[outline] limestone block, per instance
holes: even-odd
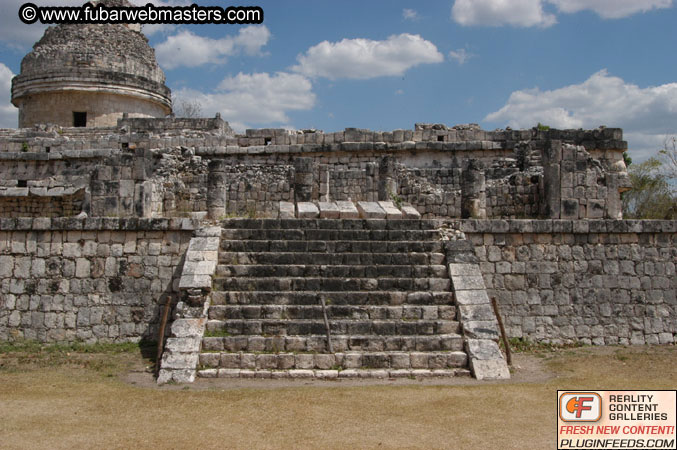
[[[481,380],[485,380],[510,379],[510,372],[506,362],[502,359],[484,360],[471,359],[470,366],[472,372],[476,379]]]
[[[339,209],[340,213],[340,219],[358,219],[360,216],[359,212],[355,206],[352,201],[337,201],[336,204]]]
[[[386,219],[403,219],[403,214],[395,205],[392,201],[379,201],[378,203],[381,208],[385,211],[386,215]]]
[[[455,290],[456,301],[458,305],[489,304],[490,300],[487,294],[486,290]]]
[[[171,328],[172,336],[180,338],[187,337],[199,336],[201,337],[204,333],[204,328],[206,324],[206,319],[176,319],[172,324]]]
[[[476,277],[478,276],[482,276],[478,264],[455,263],[451,263],[449,266],[449,273],[451,277],[458,276],[472,276]]]
[[[195,232],[195,236],[198,237],[216,237],[216,238],[220,237],[222,229],[218,226],[209,226],[200,229]]]
[[[195,337],[181,338],[168,338],[165,345],[165,349],[174,352],[188,353],[189,352],[198,352],[200,348],[201,339],[196,336]]]
[[[218,251],[219,239],[217,238],[196,237],[191,240],[189,244],[188,252],[193,252],[200,251],[198,252],[207,251]]]
[[[295,218],[295,207],[292,202],[280,201],[279,204],[279,219],[291,219]]]
[[[195,274],[191,275],[186,274],[181,276],[179,283],[179,289],[206,289],[210,290],[212,286],[212,275],[199,275]]]
[[[386,219],[386,212],[381,208],[377,202],[373,202],[359,201],[357,204],[357,208],[360,214],[360,218],[371,219]]]
[[[455,290],[481,290],[485,289],[484,281],[482,276],[470,276],[452,275],[451,279]]]
[[[184,265],[182,275],[213,275],[216,267],[216,261],[187,261]]]
[[[315,371],[315,373],[316,378],[329,379],[334,379],[338,378],[339,374],[339,370],[319,370]]]
[[[492,307],[488,304],[478,304],[472,305],[459,305],[459,313],[462,323],[465,325],[467,321],[487,320],[491,320],[495,318]]]
[[[304,218],[318,218],[320,213],[319,214],[319,210],[315,204],[310,202],[299,202],[296,204],[297,212],[297,216],[299,219]]]
[[[198,353],[173,353],[165,352],[163,356],[161,364],[163,369],[191,369],[194,371],[197,365],[198,361]]]
[[[335,202],[319,202],[318,204],[320,212],[320,218],[335,219],[340,218],[340,210],[338,206]]]
[[[289,377],[292,378],[313,378],[315,373],[311,370],[300,369],[296,369],[294,370],[289,370]]]
[[[401,210],[403,214],[403,218],[406,219],[419,219],[421,218],[421,214],[412,206],[406,205],[407,206],[402,206]]]
[[[482,339],[468,339],[466,343],[466,351],[471,359],[486,360],[499,359],[503,359],[503,356],[497,344],[494,340]]]

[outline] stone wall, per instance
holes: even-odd
[[[226,123],[218,117],[211,119],[121,119],[116,128],[79,129],[49,126],[18,130],[0,130],[0,194],[24,182],[28,187],[87,188],[83,210],[93,216],[134,217],[175,217],[221,210],[215,219],[226,214],[276,216],[279,201],[385,200],[410,203],[426,218],[620,218],[620,194],[627,179],[622,153],[626,146],[619,129],[577,130],[523,130],[483,131],[478,128],[417,125],[416,129],[385,132],[351,129],[333,133],[317,131],[249,130],[243,135],[234,135]],[[209,179],[224,178],[210,185]]]
[[[167,112],[167,107],[154,101],[142,98],[112,94],[107,92],[94,93],[88,92],[84,93],[61,91],[33,94],[31,102],[26,102],[21,105],[19,112],[19,122],[23,128],[38,123],[48,123],[66,127],[74,126],[73,112],[83,112],[87,114],[86,127],[108,127],[115,126],[123,114],[122,111],[135,111],[129,114],[130,117],[146,118],[163,117]]]
[[[499,300],[509,335],[540,341],[561,342],[579,341],[590,344],[616,344],[673,343],[677,332],[677,277],[675,273],[677,262],[677,221],[547,220],[488,220],[484,221],[452,221],[453,226],[460,227],[473,242],[489,294]]]
[[[44,342],[64,341],[107,342],[137,341],[143,338],[156,339],[160,307],[177,289],[184,254],[196,223],[188,219],[117,219],[38,218],[34,219],[0,219],[0,340],[32,339]]]
[[[47,195],[46,189],[33,188],[32,193],[30,188],[16,188],[6,190],[0,194],[0,217],[64,217],[75,216],[82,212],[85,201],[85,194],[84,189],[72,190],[74,189],[63,190],[58,194]],[[43,191],[38,194],[35,191]]]

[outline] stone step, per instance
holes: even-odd
[[[433,230],[439,228],[443,222],[442,220],[429,219],[425,220],[415,219],[394,220],[376,219],[256,219],[240,219],[234,218],[221,221],[220,225],[225,229],[331,229],[354,230]]]
[[[368,240],[379,241],[419,241],[440,240],[440,233],[436,230],[367,230],[363,229],[357,230],[331,229],[223,229],[221,238],[227,240],[307,240],[316,241],[320,240],[345,241],[351,241],[355,240],[362,241]]]
[[[330,320],[344,319],[359,320],[381,320],[386,319],[397,320],[401,319],[408,320],[456,320],[456,307],[451,305],[432,305],[418,306],[414,305],[398,306],[391,306],[337,305],[331,304],[326,306],[326,313]],[[208,312],[208,318],[215,320],[238,319],[313,319],[318,320],[323,319],[323,309],[321,305],[212,305]]]
[[[450,334],[428,335],[384,336],[374,335],[332,335],[332,344],[335,352],[356,351],[463,351],[463,339],[459,333],[448,333]],[[311,352],[322,353],[327,352],[326,334],[317,335],[299,336],[256,336],[250,335],[228,336],[207,336],[202,339],[202,350],[206,352],[217,352],[221,351],[234,352]]]
[[[256,278],[234,277],[215,277],[212,290],[219,291],[323,291],[449,291],[452,284],[448,278],[335,278],[311,277],[262,277]]]
[[[406,253],[413,252],[442,253],[444,241],[350,241],[294,240],[290,241],[280,240],[227,240],[221,239],[220,250],[228,252],[315,252],[338,253]]]
[[[326,353],[315,354],[309,353],[255,353],[239,352],[235,353],[225,352],[202,352],[199,357],[200,368],[214,368],[264,370],[317,369],[326,370],[373,368],[402,369],[440,369],[461,368],[467,366],[467,355],[460,351],[436,352],[414,352],[394,351],[392,352],[351,352],[330,354]]]
[[[443,253],[417,253],[413,252],[407,253],[325,253],[309,252],[305,253],[293,252],[220,252],[218,261],[222,264],[240,265],[255,264],[300,264],[343,265],[347,264],[354,265],[439,265],[444,263],[445,257]]]
[[[447,268],[443,265],[318,265],[314,264],[310,265],[243,265],[221,264],[216,267],[216,277],[322,277],[326,278],[343,277],[367,278],[386,277],[431,278],[442,278],[448,276]]]
[[[386,336],[455,334],[460,332],[460,324],[454,320],[409,320],[401,319],[367,320],[331,319],[329,323],[331,333],[338,335],[371,335]],[[323,320],[303,319],[227,319],[225,320],[208,320],[207,325],[207,334],[250,335],[290,336],[319,335],[324,334],[326,330]]]
[[[448,291],[426,292],[378,291],[373,292],[351,291],[326,291],[321,293],[313,292],[267,291],[260,292],[240,291],[213,291],[211,306],[218,305],[318,305],[321,295],[331,306],[343,305],[454,305],[454,294]]]
[[[324,380],[347,379],[386,379],[407,378],[414,379],[438,377],[471,377],[471,372],[465,368],[441,369],[361,369],[327,370],[294,369],[286,370],[262,370],[240,369],[220,369],[213,368],[197,370],[197,376],[201,378],[229,378],[252,379],[281,379],[285,378],[296,379],[315,379]]]

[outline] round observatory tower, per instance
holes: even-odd
[[[102,127],[115,126],[125,112],[130,117],[163,117],[171,113],[170,89],[165,86],[165,77],[156,60],[154,50],[149,46],[147,38],[141,33],[139,25],[112,24],[102,25],[61,24],[47,29],[42,37],[22,61],[20,74],[12,79],[11,101],[19,110],[19,127],[29,127],[41,123],[49,123],[69,127]],[[132,6],[125,0],[102,0],[102,4],[109,6]]]

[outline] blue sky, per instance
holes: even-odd
[[[594,128],[601,125],[623,128],[634,158],[641,161],[659,149],[666,135],[677,134],[677,58],[675,54],[677,11],[672,0],[554,0],[340,1],[270,1],[245,3],[262,7],[266,16],[261,26],[225,25],[167,26],[144,27],[175,97],[199,101],[206,116],[218,112],[238,130],[262,127],[315,128],[333,132],[351,126],[376,130],[411,129],[417,121],[451,125],[474,122],[485,128],[530,128],[539,122],[558,128]],[[9,102],[10,79],[19,71],[21,59],[42,32],[43,26],[22,24],[16,15],[21,0],[4,0],[5,13],[0,19],[0,127],[16,127],[17,111]],[[72,0],[34,1],[41,5],[77,5]],[[201,5],[229,6],[234,4],[216,0],[196,2]],[[155,0],[156,4],[183,4],[187,2]]]

